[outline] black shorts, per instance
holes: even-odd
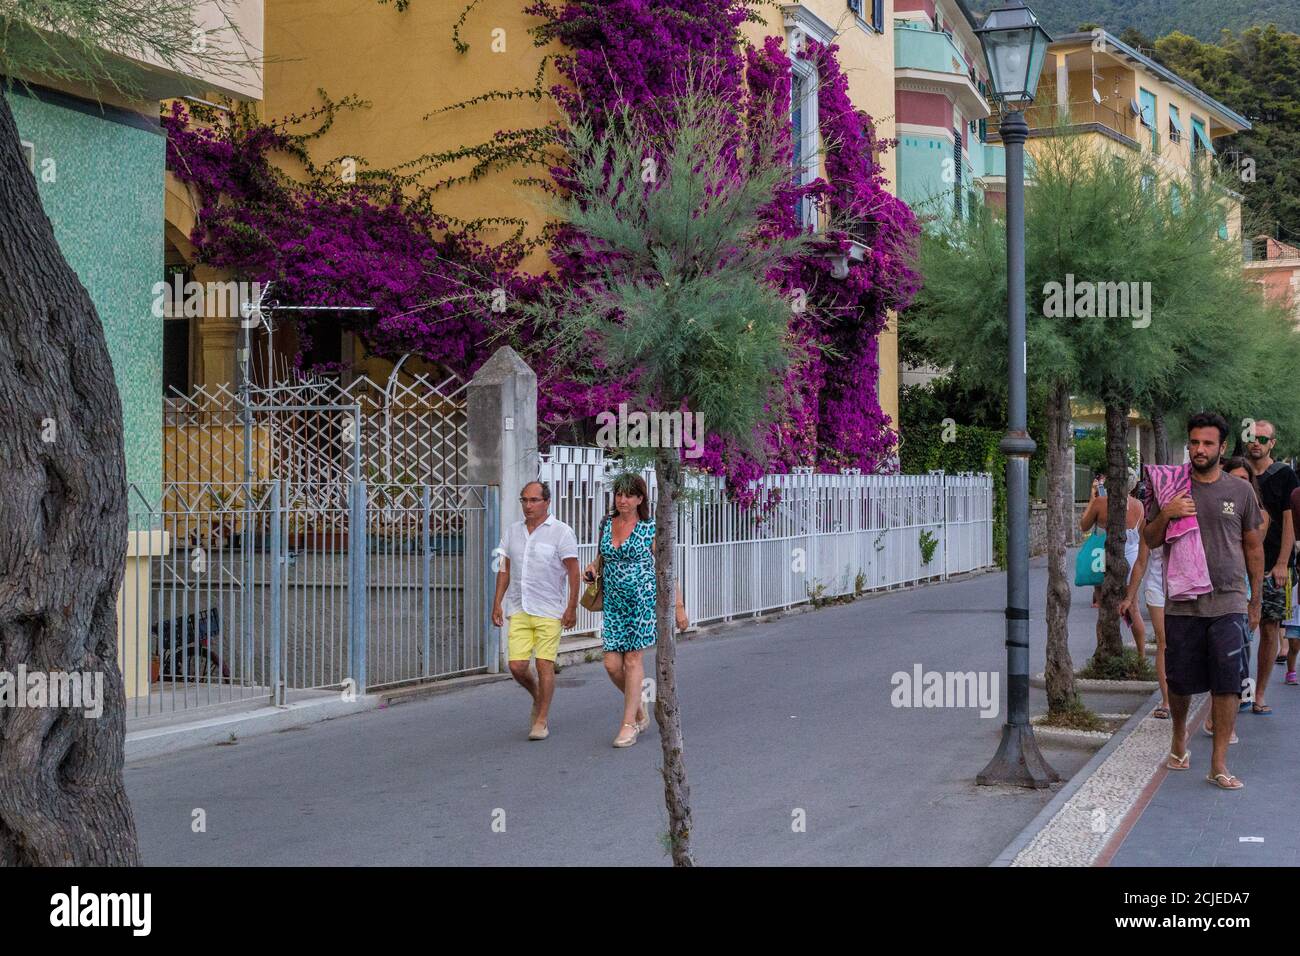
[[[1245,614],[1229,614],[1216,617],[1201,617],[1167,614],[1165,619],[1166,641],[1165,667],[1170,693],[1182,696],[1188,696],[1205,692],[1240,695],[1243,690],[1243,681],[1248,673],[1247,652],[1247,618]]]
[[[1282,622],[1287,616],[1287,585],[1274,585],[1271,573],[1266,572],[1263,579],[1261,606],[1261,618],[1265,621]]]

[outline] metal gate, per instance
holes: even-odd
[[[129,510],[134,554],[121,599],[122,665],[133,716],[259,697],[283,704],[289,692],[339,687],[359,692],[397,684],[448,677],[494,667],[496,634],[490,623],[491,551],[498,538],[499,502],[495,487],[463,484],[465,453],[464,383],[413,376],[408,383],[300,378],[269,388],[199,390],[166,403],[163,492],[155,502],[133,487]]]
[[[304,483],[273,481],[259,485],[175,484],[164,487],[164,508],[155,507],[133,488],[130,521],[141,550],[134,556],[139,572],[126,578],[121,605],[125,643],[121,659],[132,716],[261,697],[279,704],[294,690],[340,688],[358,691],[470,673],[492,667],[496,633],[490,622],[491,549],[499,537],[497,489],[488,486],[371,484],[366,482]]]

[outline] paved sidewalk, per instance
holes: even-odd
[[[1167,773],[1110,861],[1112,866],[1293,866],[1300,864],[1300,712],[1300,687],[1284,685],[1284,667],[1274,664],[1266,701],[1274,709],[1271,716],[1257,716],[1247,710],[1239,713],[1236,727],[1240,742],[1229,749],[1228,767],[1246,786],[1237,792],[1224,791],[1206,782],[1212,741],[1193,725],[1190,741],[1191,771]],[[1193,714],[1202,713],[1203,696],[1193,703]],[[1252,658],[1259,645],[1252,642]]]
[[[775,621],[749,623],[726,634],[680,644],[679,677],[699,862],[716,865],[986,865],[1051,799],[1052,792],[976,787],[973,778],[995,752],[1004,718],[984,719],[973,709],[898,709],[891,705],[891,674],[921,665],[927,670],[1004,671],[1004,575],[987,574],[956,582],[879,595]],[[512,683],[498,683],[217,747],[140,761],[125,770],[146,863],[159,865],[394,864],[665,865],[660,836],[666,831],[657,731],[624,752],[609,747],[618,723],[617,697],[599,662],[566,668],[559,678],[550,739],[539,744],[526,741],[527,697]],[[1079,589],[1072,617],[1072,650],[1079,665],[1093,646],[1093,612]],[[1032,668],[1042,670],[1044,565],[1035,561],[1031,583],[1034,606]],[[1043,746],[1049,760],[1066,777],[1088,762],[1089,751]],[[192,831],[195,809],[205,810],[206,832]],[[1034,689],[1031,706],[1043,710],[1043,691]]]

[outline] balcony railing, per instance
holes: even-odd
[[[973,70],[968,65],[948,33],[912,28],[895,30],[895,68],[900,69],[915,69],[966,77],[974,83],[978,82]]]
[[[1060,126],[1064,126],[1074,133],[1089,127],[1107,130],[1133,142],[1150,135],[1150,130],[1137,124],[1137,118],[1130,113],[1126,105],[1121,111],[1090,100],[1070,104],[1063,110],[1055,103],[1041,103],[1024,112],[1032,134],[1050,135]],[[988,134],[990,138],[999,137],[1000,113],[995,113],[988,119]]]

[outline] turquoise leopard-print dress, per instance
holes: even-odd
[[[621,653],[643,649],[656,642],[655,609],[656,587],[653,548],[655,525],[653,521],[639,521],[625,542],[615,549],[612,543],[612,520],[605,522],[599,549],[603,558],[603,620],[602,635],[604,651]]]

